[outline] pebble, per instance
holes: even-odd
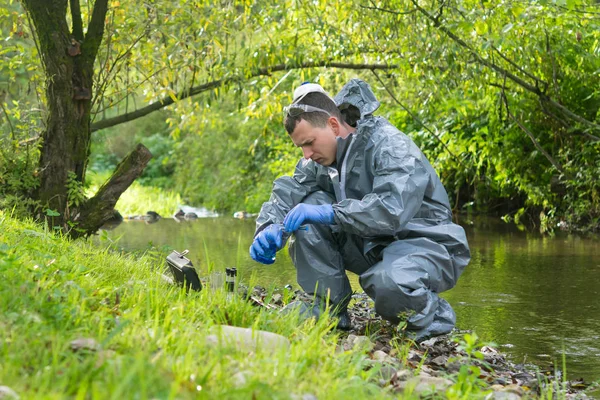
[[[448,360],[449,359],[445,356],[439,356],[437,357],[436,357],[430,361],[430,364],[437,365],[435,366],[441,367],[445,366]]]
[[[393,367],[389,365],[383,365],[381,369],[379,370],[379,374],[380,378],[386,382],[386,384],[390,382],[397,372],[396,368]]]
[[[239,387],[245,386],[247,382],[247,380],[246,373],[242,371],[239,371],[232,376],[232,379],[234,386]]]
[[[97,359],[95,366],[96,368],[100,368],[107,360],[112,358],[115,356],[116,352],[112,350],[102,350],[98,352]]]
[[[5,400],[13,399],[17,399],[21,398],[19,396],[14,390],[7,386],[0,386],[0,399],[7,399]]]
[[[488,400],[520,400],[522,397],[519,395],[511,392],[501,391],[495,391],[488,397],[485,398]]]
[[[373,359],[382,363],[389,364],[397,364],[398,362],[396,359],[390,356],[385,352],[381,350],[377,350],[372,353],[372,357]]]
[[[281,349],[287,349],[291,346],[289,340],[283,336],[270,332],[237,327],[225,325],[211,327],[211,334],[207,338],[207,343],[232,345],[240,351],[245,351],[254,352],[260,349],[271,353],[275,353]]]
[[[412,392],[416,394],[421,394],[438,391],[444,391],[454,383],[448,379],[435,377],[419,376],[410,379],[406,381],[400,381],[396,387],[397,390],[403,391],[409,388],[414,388]]]
[[[311,394],[304,394],[300,395],[292,393],[291,396],[290,396],[292,400],[318,400],[318,399],[315,395]]]
[[[283,303],[283,296],[280,294],[274,294],[272,297],[271,303],[272,303],[275,305],[281,306]]]
[[[396,372],[392,378],[392,383],[398,382],[405,381],[414,376],[413,372],[409,370],[405,369],[401,369]]]
[[[373,344],[370,339],[366,336],[358,336],[354,341],[354,347],[361,347],[361,348],[365,346],[369,348],[369,350],[373,348]]]
[[[75,352],[82,350],[95,351],[100,350],[100,345],[95,339],[91,338],[79,338],[71,341],[70,346],[71,350]]]

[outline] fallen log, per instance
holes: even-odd
[[[122,194],[142,173],[152,156],[149,150],[143,144],[138,144],[135,149],[124,158],[118,165],[112,175],[100,188],[97,193],[84,204],[72,220],[75,224],[75,228],[71,233],[71,237],[87,236],[93,234],[108,221],[114,216],[114,208],[119,198]]]

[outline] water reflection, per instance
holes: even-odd
[[[465,225],[472,252],[472,261],[459,281],[457,287],[443,295],[454,307],[458,315],[458,328],[472,329],[485,339],[493,341],[504,348],[516,362],[533,362],[546,365],[555,363],[562,364],[562,353],[566,354],[568,372],[572,378],[583,377],[587,380],[600,379],[600,301],[600,245],[597,240],[568,236],[552,238],[519,231],[508,225],[488,219]],[[286,251],[278,252],[276,264],[265,266],[253,262],[247,253],[255,229],[252,221],[229,218],[208,218],[181,222],[165,219],[151,225],[136,221],[125,222],[107,233],[112,240],[120,237],[117,244],[127,251],[167,245],[177,250],[190,249],[189,256],[202,273],[206,273],[208,264],[218,270],[233,266],[237,266],[240,279],[248,281],[253,275],[259,284],[283,286],[289,283],[296,287],[295,271]],[[351,283],[356,290],[360,290],[356,276],[351,276]]]

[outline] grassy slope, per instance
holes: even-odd
[[[162,264],[148,256],[118,255],[84,241],[71,242],[48,233],[33,223],[16,221],[0,210],[0,385],[10,386],[23,398],[61,398],[66,395],[81,398],[268,398],[289,398],[291,393],[300,394],[311,393],[322,399],[357,398],[384,398],[391,396],[376,385],[376,370],[364,371],[368,361],[364,351],[335,353],[337,335],[329,333],[325,320],[315,326],[308,323],[299,327],[292,319],[254,307],[242,299],[226,300],[223,294],[206,290],[187,296],[179,290],[163,283],[156,271]],[[268,330],[288,337],[292,343],[291,350],[271,356],[261,351],[254,354],[204,345],[210,326],[225,323]],[[93,338],[102,345],[102,352],[71,351],[69,342],[79,338]],[[245,371],[246,383],[236,388],[232,377],[238,371]]]
[[[255,307],[240,297],[228,299],[225,292],[208,290],[188,295],[176,287],[168,285],[160,278],[164,260],[153,255],[123,255],[82,240],[73,242],[48,232],[34,223],[15,220],[0,209],[0,383],[13,389],[23,398],[138,398],[277,399],[300,398],[305,394],[312,394],[321,400],[346,398],[363,399],[395,398],[399,395],[378,386],[381,364],[370,361],[366,347],[344,352],[336,351],[339,335],[330,329],[334,324],[326,319],[299,325],[294,317]],[[221,324],[257,328],[281,334],[291,340],[291,349],[274,354],[260,350],[255,353],[207,344],[206,339],[212,326]],[[451,399],[484,398],[489,392],[488,385],[466,369],[450,378],[457,382],[442,395]],[[101,345],[99,351],[71,350],[71,341],[89,337]],[[564,391],[555,392],[550,385],[539,398],[564,398]],[[405,364],[410,344],[402,342],[396,350]],[[235,374],[243,372],[243,383]]]

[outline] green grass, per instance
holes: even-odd
[[[160,188],[149,186],[143,186],[135,181],[120,197],[115,207],[123,216],[134,215],[144,215],[148,211],[154,211],[164,217],[170,216],[177,212],[178,206],[182,204],[182,199],[178,193]],[[110,177],[110,173],[99,173],[89,172],[87,179],[89,183],[89,188],[85,191],[88,197],[92,196],[106,180]]]
[[[154,254],[121,254],[83,240],[71,241],[28,221],[18,221],[0,210],[0,384],[13,388],[23,399],[86,398],[113,399],[131,398],[174,399],[286,399],[310,393],[319,399],[362,398],[376,399],[397,398],[398,394],[379,386],[379,368],[371,361],[365,348],[336,352],[339,334],[331,329],[335,323],[325,318],[299,324],[296,318],[252,305],[241,297],[227,298],[226,293],[207,289],[187,295],[178,288],[164,283],[160,276],[164,259]],[[210,344],[207,340],[211,327],[222,324],[256,328],[280,334],[290,339],[291,349],[272,354],[261,349],[251,352]],[[488,393],[483,382],[466,370],[450,378],[456,382],[445,394],[446,399],[482,398]],[[90,338],[100,344],[100,349],[73,352],[70,342],[80,338]],[[396,343],[396,353],[407,358],[409,343]],[[235,384],[238,371],[244,373],[245,381]],[[552,398],[551,390],[542,398]]]
[[[382,398],[390,396],[376,385],[375,372],[365,370],[369,362],[365,352],[335,353],[337,335],[330,333],[330,324],[326,319],[316,324],[307,323],[299,327],[295,319],[254,307],[239,297],[228,301],[223,293],[207,290],[189,295],[163,282],[158,273],[163,264],[148,256],[119,255],[107,249],[100,249],[85,241],[70,241],[45,231],[33,223],[16,221],[0,211],[0,385],[9,386],[24,398],[147,398],[289,398],[291,393],[299,394],[312,393],[320,399],[338,399],[352,396]],[[234,349],[205,345],[210,326],[225,324],[262,329],[281,334],[291,340],[291,350],[272,355],[260,350],[252,354]],[[70,342],[78,338],[92,338],[102,345],[103,352],[72,352]],[[248,381],[239,387],[234,386],[232,375],[243,370]]]

